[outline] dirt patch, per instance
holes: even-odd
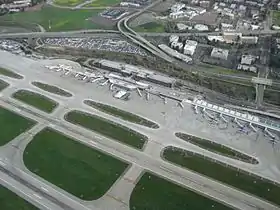
[[[26,8],[25,11],[40,11],[42,8],[44,4],[45,3],[40,3],[42,4],[34,5],[36,6]]]

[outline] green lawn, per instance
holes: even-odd
[[[23,77],[22,76],[15,73],[14,72],[7,69],[3,68],[0,67],[0,74],[6,76],[16,79],[22,79]]]
[[[219,210],[228,210],[233,209],[224,205],[194,192],[169,181],[154,175],[150,173],[146,172],[141,178],[136,185],[134,189],[130,198],[130,209],[133,210],[208,210],[212,209]]]
[[[100,103],[92,101],[93,100],[85,100],[84,103],[94,108],[104,112],[120,118],[127,121],[145,126],[151,128],[159,128],[159,126],[155,123],[148,120],[139,116],[123,110],[119,109],[115,107]]]
[[[123,0],[95,0],[91,3],[86,5],[86,7],[106,7],[113,6],[120,3]]]
[[[50,113],[58,106],[58,103],[51,99],[45,96],[38,93],[33,92],[28,90],[19,90],[12,95],[12,97],[25,103],[32,106],[45,112]]]
[[[0,91],[1,91],[10,85],[6,82],[0,79]]]
[[[152,32],[161,33],[165,32],[165,28],[163,24],[155,22],[148,22],[150,23],[146,23],[138,26],[132,29],[135,31],[138,32]]]
[[[79,10],[64,9],[48,6],[44,6],[41,11],[20,12],[2,16],[0,17],[0,21],[14,21],[18,23],[34,23],[39,24],[44,27],[48,31],[65,31],[76,30],[89,29],[104,28],[104,25],[98,25],[92,22],[91,18],[98,15],[102,10],[89,10],[85,9]],[[51,26],[49,29],[49,22]]]
[[[164,159],[204,175],[213,179],[234,187],[241,190],[260,197],[278,205],[280,205],[279,194],[280,196],[280,185],[278,186],[267,180],[262,179],[256,176],[252,176],[245,172],[231,167],[227,167],[221,163],[217,161],[210,159],[204,159],[201,155],[195,154],[189,151],[177,148],[168,147],[164,149],[163,155]]]
[[[73,6],[73,7],[78,5],[86,1],[84,0],[54,0],[54,4],[62,6]]]
[[[39,82],[32,82],[32,86],[33,85],[45,91],[55,94],[66,97],[71,97],[72,95],[72,94],[56,86],[51,85]]]
[[[65,115],[65,119],[70,122],[84,127],[88,129],[92,130],[100,134],[118,141],[138,149],[142,149],[144,145],[147,138],[141,134],[128,128],[98,116],[83,112],[76,110],[75,111],[71,111],[69,112]]]
[[[272,23],[277,25],[280,26],[280,11],[272,11]]]
[[[198,146],[205,149],[215,153],[223,155],[242,161],[249,163],[256,164],[258,164],[258,161],[256,159],[245,154],[230,148],[214,142],[209,140],[198,138],[200,137],[193,136],[183,133],[175,133],[176,136],[181,139],[185,141],[189,142]]]
[[[46,128],[38,133],[28,145],[24,152],[23,159],[27,168],[32,172],[70,193],[84,200],[94,200],[99,198],[106,193],[113,184],[124,172],[128,166],[128,164],[121,161],[106,154],[84,145],[75,140],[68,137],[56,131],[49,128]]]
[[[16,137],[20,134],[26,131],[36,124],[35,123],[35,122],[29,119],[23,117],[19,115],[0,106],[0,124],[1,128],[0,137],[0,146],[4,145]]]
[[[40,210],[20,197],[16,194],[9,190],[3,186],[0,185],[0,206],[1,210]]]

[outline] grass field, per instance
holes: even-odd
[[[200,137],[192,136],[187,134],[181,133],[175,133],[176,136],[181,139],[185,141],[189,142],[209,151],[214,152],[218,154],[224,155],[241,161],[254,164],[258,164],[258,161],[254,158],[240,152],[232,149],[228,147],[222,145],[209,140],[198,138]]]
[[[33,92],[28,90],[19,90],[12,95],[12,97],[25,103],[32,106],[45,112],[50,113],[57,107],[58,103],[51,99],[45,96],[38,93]]]
[[[159,128],[159,126],[155,123],[148,120],[139,116],[123,110],[119,109],[115,107],[100,103],[92,101],[93,100],[85,100],[84,103],[96,109],[106,113],[120,118],[127,121],[141,125],[151,128]]]
[[[1,210],[40,210],[34,206],[23,199],[16,194],[4,187],[0,185],[0,204]]]
[[[16,79],[22,79],[23,77],[22,76],[15,73],[14,72],[4,68],[0,68],[0,74],[6,76]]]
[[[234,187],[241,190],[260,197],[278,205],[280,205],[279,194],[280,196],[280,186],[276,185],[271,182],[249,174],[245,172],[231,167],[227,167],[218,161],[214,161],[210,159],[205,159],[201,156],[188,151],[182,149],[176,148],[166,147],[163,153],[163,158],[171,162],[179,165],[194,171],[221,182]]]
[[[71,97],[72,95],[72,94],[58,87],[51,85],[39,82],[32,82],[32,86],[33,85],[45,91],[55,94],[66,97]]]
[[[75,110],[76,111],[72,111],[68,112],[65,116],[65,119],[71,123],[79,125],[96,132],[100,134],[118,141],[138,149],[142,149],[145,143],[146,139],[146,137],[141,134],[134,131],[130,129],[98,116]]]
[[[94,200],[99,198],[106,193],[113,184],[127,168],[128,164],[123,162],[108,155],[86,146],[60,133],[49,128],[46,128],[38,133],[28,145],[24,152],[23,159],[26,166],[29,170],[66,191],[84,200]]]
[[[16,137],[20,134],[26,131],[36,124],[35,123],[35,122],[29,119],[23,117],[0,106],[0,125],[1,129],[0,136],[0,146],[4,145]]]
[[[165,28],[163,24],[155,22],[148,22],[150,23],[146,23],[138,26],[132,29],[135,31],[138,32],[153,32],[160,33],[165,32]]]
[[[9,86],[9,84],[3,80],[0,79],[0,91],[2,91],[4,89]]]
[[[44,27],[48,31],[69,31],[73,30],[92,29],[102,28],[106,29],[108,28],[104,28],[104,25],[98,25],[92,22],[91,18],[97,15],[103,10],[88,10],[84,9],[80,10],[76,10],[57,8],[49,6],[44,6],[41,11],[22,12],[6,15],[0,17],[0,21],[13,21],[19,23],[34,23],[39,24]],[[48,27],[50,22],[51,28]]]
[[[280,11],[272,11],[272,23],[277,25],[280,26]]]
[[[86,7],[106,7],[113,6],[120,3],[123,0],[95,0],[91,3],[86,5]]]
[[[229,210],[233,208],[231,208],[224,205],[194,192],[188,189],[184,188],[169,181],[154,175],[150,173],[146,172],[141,178],[135,187],[130,198],[130,209],[141,210],[207,210],[211,209],[220,210]]]
[[[73,6],[73,7],[78,5],[86,1],[84,0],[55,0],[54,3],[54,4],[62,6]]]

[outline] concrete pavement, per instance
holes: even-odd
[[[43,187],[48,190],[48,194],[52,195],[61,202],[69,204],[76,209],[94,209],[98,208],[112,210],[114,205],[119,202],[118,209],[125,209],[129,206],[128,197],[132,190],[133,185],[126,182],[129,178],[136,181],[143,170],[149,170],[172,181],[224,202],[239,209],[279,209],[276,207],[255,197],[231,188],[187,170],[169,163],[161,159],[160,154],[163,148],[170,145],[188,149],[246,170],[263,176],[279,182],[279,171],[277,167],[277,157],[264,138],[261,142],[253,142],[254,135],[250,136],[238,136],[239,140],[235,140],[234,131],[222,131],[215,127],[211,127],[207,122],[203,122],[192,112],[191,107],[179,108],[174,102],[170,101],[166,104],[162,104],[162,99],[157,99],[154,95],[149,102],[133,93],[131,100],[127,102],[114,99],[107,87],[101,87],[95,84],[85,83],[72,77],[60,77],[60,73],[52,72],[43,68],[39,62],[13,55],[9,53],[0,51],[1,60],[0,65],[25,75],[25,79],[19,81],[0,76],[12,85],[2,92],[0,105],[38,121],[39,125],[31,130],[29,134],[24,134],[14,140],[0,152],[4,158],[8,158],[6,164],[17,168],[16,172],[29,182],[39,187]],[[102,198],[91,202],[84,202],[33,174],[26,169],[22,162],[22,153],[26,145],[31,139],[29,135],[33,135],[45,126],[50,126],[82,142],[91,147],[100,149],[116,157],[130,162],[132,166],[112,187]],[[71,109],[78,109],[96,114],[128,127],[148,136],[149,140],[143,151],[139,151],[93,132],[64,121],[63,115]],[[211,153],[181,140],[174,136],[175,131],[181,131],[203,137],[207,137],[230,146],[257,157],[260,161],[260,165],[252,165]],[[119,119],[95,110],[83,104],[83,99],[92,99],[104,103],[113,104],[118,107],[138,114],[159,124],[160,130],[151,129]],[[60,105],[52,114],[48,114],[10,98],[10,94],[21,87],[42,93],[57,101]],[[73,97],[68,99],[46,92],[31,86],[31,81],[41,81],[44,77],[44,82],[61,87],[72,93]],[[19,149],[11,149],[12,145],[19,145]],[[125,190],[119,188],[123,185]],[[251,148],[255,145],[255,151]],[[12,62],[17,59],[17,63]]]

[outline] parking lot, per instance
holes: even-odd
[[[126,41],[116,38],[48,38],[44,40],[43,39],[44,44],[53,45],[63,47],[79,48],[83,49],[92,50],[100,50],[114,52],[120,52],[125,53],[138,54],[144,56],[147,54],[141,49],[131,44]]]

